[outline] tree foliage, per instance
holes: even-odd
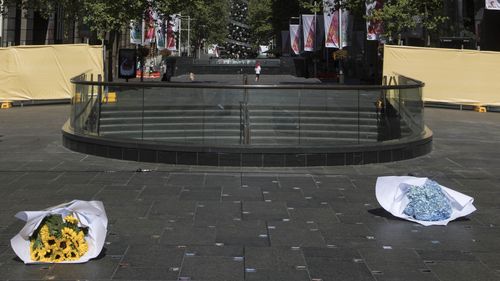
[[[369,20],[378,20],[383,22],[384,26],[385,34],[387,38],[393,38],[401,34],[406,31],[412,30],[421,24],[424,29],[429,32],[435,32],[448,18],[444,15],[443,0],[383,0],[384,4],[382,9],[374,11],[373,15],[365,16],[365,2],[375,0],[334,0],[332,6],[325,7],[333,10],[342,8],[349,10],[352,14],[363,17]],[[299,0],[301,7],[311,12],[321,12],[320,4],[322,5],[323,1],[305,0]]]
[[[227,1],[223,0],[192,0],[189,6],[184,2],[183,7],[180,11],[192,18],[191,29],[191,36],[196,47],[202,46],[205,42],[208,44],[214,44],[223,42],[226,37],[229,13],[229,6]]]
[[[436,31],[440,25],[448,19],[444,14],[443,6],[443,2],[439,0],[386,0],[382,9],[375,11],[369,19],[380,20],[384,23],[384,28],[386,36],[389,38],[400,35],[402,33],[416,28],[418,24],[421,24],[424,29],[430,32]]]
[[[250,24],[251,36],[252,41],[256,45],[264,45],[268,44],[271,39],[273,35],[273,26],[271,20],[273,16],[272,9],[272,0],[250,0],[248,6],[249,11],[248,15]]]

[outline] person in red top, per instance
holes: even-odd
[[[258,82],[260,78],[261,68],[260,62],[256,62],[255,70],[256,76],[255,81]]]

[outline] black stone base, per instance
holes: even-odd
[[[418,138],[376,143],[372,145],[356,145],[328,147],[257,147],[253,146],[243,147],[227,147],[175,146],[158,143],[127,140],[109,139],[73,134],[67,123],[63,129],[63,145],[71,150],[87,154],[110,158],[135,161],[187,165],[229,166],[244,167],[296,167],[357,165],[398,161],[413,158],[427,154],[432,151],[432,132],[427,128],[425,135]]]

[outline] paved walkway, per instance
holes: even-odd
[[[38,106],[0,110],[0,280],[192,280],[227,281],[250,280],[262,281],[341,280],[500,280],[500,118],[500,114],[431,109],[426,109],[427,124],[434,132],[434,151],[427,156],[395,163],[340,167],[254,169],[197,167],[139,163],[107,159],[75,153],[62,147],[60,130],[69,115],[69,105]],[[38,265],[26,266],[17,259],[9,246],[9,240],[23,225],[12,216],[18,211],[40,209],[77,198],[84,200],[103,200],[110,222],[105,251],[99,259],[80,265]],[[449,187],[473,196],[478,210],[467,218],[450,223],[447,227],[424,227],[392,217],[380,208],[374,196],[375,179],[383,175],[409,175],[428,176]]]

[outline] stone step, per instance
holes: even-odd
[[[224,129],[209,129],[204,131],[198,130],[173,130],[169,131],[157,130],[145,130],[143,133],[141,130],[133,131],[117,131],[101,132],[101,136],[110,137],[140,138],[142,137],[154,139],[169,138],[193,138],[206,137],[223,138],[240,137],[240,130]],[[290,138],[294,139],[298,138],[313,139],[317,138],[332,139],[356,138],[367,139],[377,139],[379,133],[373,132],[341,131],[322,131],[300,130],[251,130],[251,139],[285,139]]]
[[[113,124],[154,124],[161,123],[180,124],[187,123],[212,124],[214,125],[228,123],[240,124],[240,115],[227,115],[225,116],[203,116],[205,117],[195,116],[145,117],[125,117],[101,118],[100,121],[101,126]],[[377,125],[377,120],[373,118],[341,117],[330,118],[330,117],[299,117],[292,118],[288,116],[250,116],[250,124],[271,124],[275,125],[286,124],[346,124],[357,125],[358,123],[362,125]]]
[[[163,111],[159,110],[139,111],[107,111],[101,112],[101,118],[136,117],[158,117],[181,116],[206,116],[229,115],[239,115],[240,110],[212,110],[173,110]],[[264,110],[258,109],[260,110],[249,110],[249,114],[252,116],[290,116],[313,117],[357,117],[358,115],[364,118],[376,118],[377,114],[374,112],[362,112],[338,111],[301,110]]]
[[[240,123],[212,123],[208,124],[192,123],[182,123],[178,124],[166,123],[144,124],[136,123],[129,123],[127,124],[113,124],[101,125],[100,129],[101,132],[124,131],[139,131],[143,128],[146,130],[161,130],[165,131],[186,130],[209,130],[221,128],[240,130]],[[303,123],[279,124],[257,123],[252,123],[250,127],[253,130],[297,130],[299,127],[301,130],[330,131],[347,131],[358,130],[358,125],[342,124],[311,124]],[[359,128],[362,132],[377,132],[377,125],[360,125]]]

